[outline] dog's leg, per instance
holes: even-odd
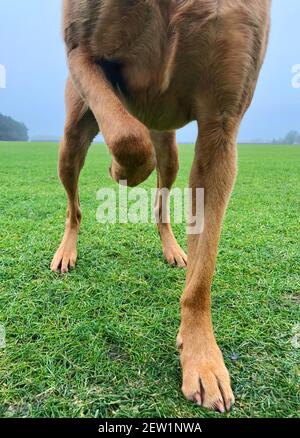
[[[190,178],[190,186],[193,191],[193,213],[196,213],[195,194],[195,188],[204,188],[205,192],[204,213],[204,231],[200,234],[190,234],[188,238],[188,266],[186,286],[181,302],[181,326],[179,331],[177,343],[180,351],[183,374],[183,383],[182,390],[187,399],[194,400],[200,405],[223,412],[229,410],[234,401],[234,397],[231,388],[229,375],[224,363],[222,353],[217,345],[213,331],[211,316],[211,285],[213,276],[222,221],[235,179],[236,171],[236,135],[239,121],[225,116],[220,116],[203,121],[200,125],[201,134],[197,143],[195,157]]]
[[[171,266],[186,267],[187,260],[187,256],[178,244],[172,230],[169,218],[169,193],[177,176],[179,164],[178,163],[178,148],[176,142],[176,131],[164,132],[151,131],[151,136],[156,152],[157,165],[158,187],[155,205],[155,214],[159,233],[161,238],[164,256]]]
[[[59,175],[67,194],[68,200],[67,217],[64,236],[51,264],[51,270],[56,271],[60,270],[63,274],[71,268],[75,267],[77,256],[77,241],[81,218],[78,189],[78,181],[80,172],[84,164],[85,158],[90,144],[98,132],[98,125],[93,115],[76,91],[71,80],[68,80],[66,88],[66,105],[67,117],[64,136],[61,144],[59,162]]]
[[[151,173],[156,166],[155,155],[148,129],[127,111],[110,84],[107,80],[104,73],[99,65],[95,63],[85,50],[79,47],[72,50],[68,55],[69,68],[73,79],[76,86],[96,118],[100,129],[113,156],[111,171],[113,178],[118,181],[126,179],[129,186],[133,186],[138,184],[145,180]]]

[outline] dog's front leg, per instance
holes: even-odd
[[[81,219],[81,212],[79,198],[78,183],[80,172],[84,164],[85,158],[90,144],[98,132],[98,125],[92,113],[88,108],[78,93],[70,79],[67,80],[65,97],[66,103],[66,121],[64,133],[60,148],[58,169],[60,178],[66,191],[68,203],[67,210],[67,216],[64,235],[60,245],[53,258],[51,265],[52,272],[60,271],[64,273],[68,272],[69,268],[74,268],[76,263],[77,255],[77,242]]]
[[[127,180],[128,185],[133,186],[138,184],[145,180],[151,173],[154,169],[156,164],[155,154],[148,129],[128,112],[114,90],[112,86],[107,80],[102,70],[100,65],[96,63],[87,52],[79,47],[72,50],[68,55],[68,59],[71,75],[75,85],[93,113],[113,157],[113,161],[111,169],[111,174],[116,181]]]
[[[188,240],[188,266],[186,286],[181,302],[181,323],[177,342],[180,352],[183,375],[183,384],[182,389],[186,398],[194,401],[202,406],[222,412],[229,410],[234,401],[229,375],[224,363],[222,354],[216,342],[213,330],[211,316],[211,285],[213,276],[222,221],[235,178],[236,170],[236,135],[238,124],[237,120],[221,120],[217,118],[201,123],[201,135],[198,140],[195,157],[190,178],[190,186],[193,190],[193,214],[197,209],[195,192],[196,188],[204,188],[204,230],[199,234],[190,234]]]

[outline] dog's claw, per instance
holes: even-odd
[[[198,406],[201,406],[202,405],[202,401],[200,393],[196,393],[195,396],[195,401]]]
[[[225,411],[224,405],[223,401],[219,400],[217,400],[214,404],[213,406],[215,410],[223,414]]]

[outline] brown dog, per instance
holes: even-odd
[[[251,101],[263,60],[268,39],[270,0],[64,0],[64,32],[70,75],[66,89],[67,122],[60,152],[59,173],[68,195],[68,210],[65,234],[51,265],[53,271],[67,272],[70,267],[74,267],[77,257],[76,246],[81,218],[78,190],[78,178],[90,144],[100,128],[112,155],[111,174],[115,180],[126,179],[131,186],[146,180],[157,165],[158,187],[171,189],[178,171],[178,155],[174,131],[195,119],[199,123],[199,132],[190,179],[190,188],[205,188],[205,225],[203,233],[189,236],[186,286],[181,302],[181,325],[178,338],[183,374],[183,392],[185,396],[203,406],[223,412],[230,409],[234,401],[229,375],[214,336],[211,318],[211,301],[210,294],[222,221],[236,175],[236,138],[241,120]],[[177,243],[169,223],[158,223],[165,258],[171,263],[181,267],[187,263],[186,255]],[[161,195],[157,198],[157,217],[163,217]]]

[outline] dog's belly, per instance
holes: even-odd
[[[204,37],[203,32],[209,33],[208,28],[214,29],[214,21],[216,17],[215,0],[189,1],[168,0],[167,2],[150,2],[138,1],[129,3],[119,0],[107,1],[93,0],[97,7],[92,14],[87,0],[82,0],[80,9],[76,0],[71,0],[70,18],[65,31],[69,51],[81,43],[106,73],[108,79],[121,98],[124,104],[133,115],[150,129],[159,130],[168,130],[177,129],[196,119],[202,92],[205,87],[203,83],[203,65],[205,66],[207,58],[206,51],[210,37]]]
[[[175,93],[172,96],[169,92],[163,95],[150,97],[142,94],[138,95],[136,94],[126,98],[124,102],[131,114],[143,123],[148,128],[154,130],[162,131],[179,129],[191,121],[195,119],[189,106],[182,102]]]
[[[161,81],[153,69],[153,75],[149,75],[149,70],[144,70],[139,66],[133,65],[119,60],[102,61],[98,62],[104,71],[108,80],[120,96],[123,103],[132,115],[150,129],[164,131],[178,129],[190,122],[196,119],[195,106],[193,96],[197,95],[199,100],[199,90],[196,90],[197,87],[192,85],[195,81],[182,71],[175,71],[168,82],[167,87],[163,90]],[[197,72],[194,71],[192,77],[198,77]]]
[[[120,96],[124,104],[133,115],[150,129],[159,130],[170,130],[180,128],[193,120],[197,119],[197,108],[200,92],[199,85],[203,76],[202,72],[203,44],[203,25],[215,17],[215,10],[208,1],[208,6],[201,8],[201,14],[189,9],[195,6],[194,2],[183,2],[184,6],[183,16],[179,20],[181,24],[174,24],[173,20],[180,2],[176,1],[162,2],[157,8],[152,6],[143,20],[131,17],[130,8],[125,8],[128,20],[133,19],[126,34],[122,34],[122,27],[113,28],[115,35],[111,29],[105,31],[108,20],[95,33],[94,56],[105,72],[108,79]],[[143,16],[147,10],[141,1],[139,15]],[[113,23],[117,22],[116,18],[112,19]],[[191,24],[190,17],[194,17]]]

